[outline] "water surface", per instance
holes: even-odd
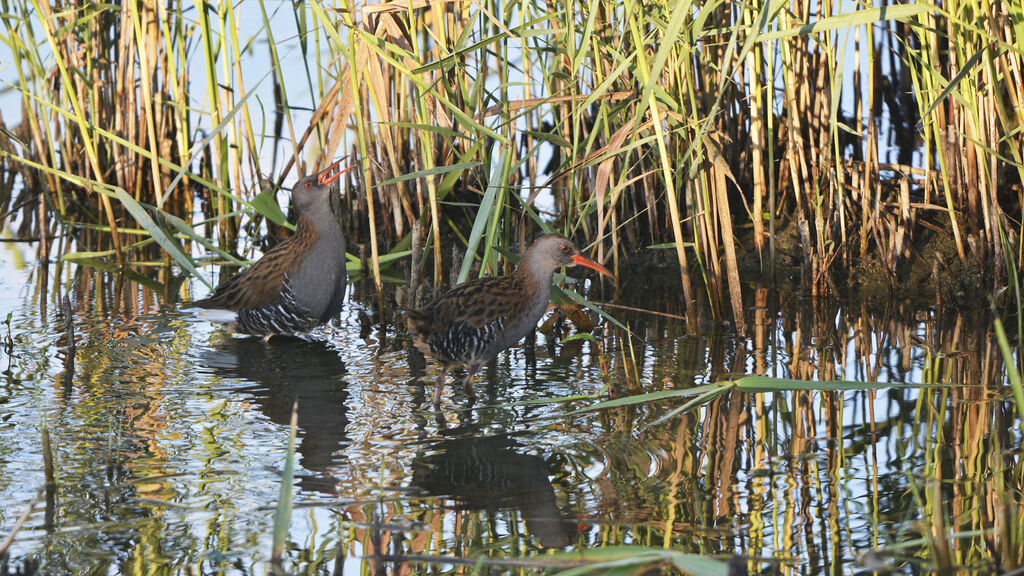
[[[268,574],[274,509],[280,491],[292,406],[298,404],[295,504],[284,568],[297,574],[471,572],[478,559],[482,573],[537,572],[553,550],[577,552],[618,544],[641,544],[727,559],[743,555],[752,573],[853,574],[882,565],[900,574],[931,573],[945,552],[962,573],[986,573],[1011,551],[1004,518],[1019,507],[1021,454],[1018,424],[987,315],[906,309],[898,303],[881,312],[833,302],[812,302],[764,288],[749,288],[747,332],[710,321],[694,332],[680,319],[681,297],[671,279],[648,275],[625,278],[619,292],[588,284],[591,299],[670,315],[607,307],[633,334],[600,324],[593,339],[560,340],[572,327],[534,335],[492,363],[477,384],[479,400],[470,408],[459,386],[448,387],[440,412],[429,406],[430,388],[439,368],[410,347],[396,306],[377,311],[372,287],[355,279],[340,319],[305,339],[241,339],[194,317],[187,309],[188,289],[205,290],[155,272],[145,284],[93,268],[17,261],[26,246],[4,244],[0,292],[3,318],[11,311],[10,340],[0,357],[0,534],[8,534],[32,501],[36,505],[9,550],[13,567],[32,562],[47,574],[162,573]],[[726,393],[705,405],[671,417],[690,397],[593,411],[578,411],[603,399],[728,381],[747,374],[892,383],[892,387],[841,392]],[[41,429],[46,426],[52,439],[58,479],[52,503],[45,500]],[[76,348],[70,372],[60,301],[71,297]]]

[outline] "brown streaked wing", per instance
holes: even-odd
[[[287,275],[293,272],[302,261],[304,255],[312,249],[318,235],[311,223],[303,222],[301,216],[296,234],[269,251],[253,265],[218,287],[211,297],[193,303],[202,308],[226,309],[234,311],[264,307],[280,296]]]
[[[415,311],[410,317],[416,323],[415,330],[434,334],[445,333],[454,322],[465,321],[477,329],[498,318],[508,318],[513,311],[517,309],[515,302],[523,297],[523,290],[518,278],[511,276],[493,278],[486,278],[467,282],[454,288],[420,311]]]

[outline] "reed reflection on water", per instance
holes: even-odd
[[[882,312],[831,302],[811,302],[759,288],[752,289],[746,335],[720,325],[692,334],[679,319],[614,309],[634,335],[605,326],[597,340],[560,343],[541,333],[488,366],[477,404],[468,410],[459,392],[436,414],[423,390],[437,373],[412,350],[394,310],[376,311],[374,290],[356,280],[341,319],[310,340],[236,338],[180,312],[175,291],[89,268],[35,268],[25,286],[5,286],[4,300],[15,302],[0,391],[0,530],[6,535],[42,485],[40,431],[44,421],[54,443],[59,478],[52,506],[41,501],[10,549],[14,566],[33,561],[46,573],[132,572],[142,565],[163,574],[202,571],[265,572],[292,405],[298,404],[296,504],[285,568],[302,573],[367,570],[376,574],[429,571],[432,559],[458,571],[472,572],[475,559],[486,556],[485,570],[532,572],[548,560],[546,549],[583,550],[613,544],[639,544],[723,557],[743,555],[754,573],[849,574],[880,565],[906,574],[929,573],[947,561],[964,573],[1012,565],[1020,556],[1021,437],[987,313],[921,312],[896,304]],[[849,391],[728,392],[700,408],[659,422],[684,399],[575,412],[610,395],[617,397],[724,381],[748,373],[801,379],[891,382],[892,387]],[[655,293],[638,277],[624,284],[617,304],[679,314],[678,293]],[[74,369],[65,386],[59,302],[65,291],[71,293],[78,341]],[[516,403],[582,394],[598,397],[567,402]]]

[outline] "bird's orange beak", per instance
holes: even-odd
[[[606,268],[600,264],[580,254],[577,254],[572,257],[574,263],[594,270],[604,275],[614,278],[614,275]]]
[[[339,164],[345,160],[345,158],[341,159],[332,164],[318,175],[318,183],[322,185],[328,185],[330,184],[341,175],[351,169],[351,166],[342,169],[332,175],[331,173]]]

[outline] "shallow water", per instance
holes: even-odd
[[[37,503],[10,549],[12,567],[31,562],[48,574],[161,573],[266,574],[293,402],[299,405],[295,502],[284,568],[295,573],[385,574],[457,571],[494,573],[539,571],[553,549],[580,552],[614,544],[639,544],[718,557],[744,556],[752,573],[853,574],[880,565],[902,574],[931,573],[945,553],[962,573],[988,573],[994,558],[1019,557],[1009,518],[1020,513],[1021,459],[1018,423],[988,317],[901,309],[872,313],[855,306],[809,301],[757,287],[749,290],[746,335],[722,324],[691,333],[679,319],[607,306],[635,335],[603,324],[594,340],[561,341],[541,332],[497,359],[476,386],[480,398],[470,409],[459,387],[448,387],[440,413],[429,405],[430,386],[439,369],[412,350],[395,309],[376,310],[371,286],[355,280],[340,319],[307,340],[238,338],[195,318],[178,301],[182,292],[144,285],[91,268],[17,263],[18,246],[1,246],[0,317],[11,311],[10,341],[0,358],[0,534],[8,534],[32,500]],[[691,397],[577,413],[602,399],[727,381],[746,374],[895,383],[892,387],[841,392],[804,391],[751,394],[734,390],[684,414],[663,418]],[[590,298],[675,315],[682,307],[671,277],[626,277],[618,295],[594,286]],[[41,431],[45,424],[52,439],[58,485],[51,503],[39,492],[45,483]],[[60,300],[71,295],[77,350],[69,373]],[[557,397],[595,396],[555,403]]]

